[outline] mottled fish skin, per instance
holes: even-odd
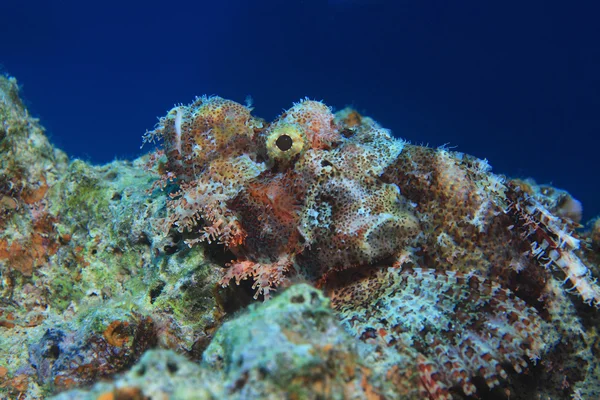
[[[163,182],[175,176],[180,189],[168,203],[169,214],[165,226],[189,233],[188,244],[218,241],[236,256],[226,267],[220,283],[224,286],[250,279],[257,298],[269,299],[273,292],[300,278],[331,291],[333,303],[349,332],[369,346],[381,343],[390,348],[380,352],[376,363],[386,367],[387,375],[417,373],[420,391],[432,399],[449,399],[455,391],[474,396],[477,390],[472,378],[482,379],[488,389],[507,385],[506,365],[519,374],[551,352],[560,335],[568,331],[551,311],[565,308],[569,296],[548,282],[565,280],[584,302],[597,307],[600,303],[600,290],[591,274],[586,249],[581,249],[570,214],[547,210],[540,199],[525,193],[517,183],[492,173],[488,162],[461,153],[412,145],[397,139],[371,119],[347,108],[334,115],[325,104],[307,99],[295,104],[270,124],[253,117],[247,107],[216,97],[201,97],[189,106],[173,109],[147,138],[162,138],[167,158]],[[392,361],[398,357],[410,360],[404,369]]]

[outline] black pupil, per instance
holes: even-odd
[[[285,151],[289,150],[292,146],[293,142],[291,137],[287,135],[280,135],[276,141],[276,145],[281,151]]]

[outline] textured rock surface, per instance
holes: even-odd
[[[104,394],[111,393],[118,399],[119,394],[127,390],[143,398],[197,399],[211,398],[252,399],[278,399],[285,398],[312,399],[324,398],[339,399],[367,398],[371,389],[367,378],[371,375],[370,370],[359,362],[354,340],[342,328],[329,305],[329,300],[319,291],[305,284],[300,284],[292,287],[269,302],[253,306],[222,326],[205,352],[200,366],[170,352],[151,351],[128,373],[118,379],[112,384],[102,383],[97,385],[90,391],[74,391],[57,396],[54,400],[85,399],[95,399]]]
[[[49,393],[91,383],[130,367],[141,355],[144,349],[159,345],[198,358],[222,315],[217,306],[213,290],[220,276],[218,268],[206,259],[201,248],[190,249],[180,243],[180,238],[165,235],[157,220],[163,211],[166,196],[158,191],[151,197],[147,192],[157,178],[143,168],[144,158],[133,163],[118,161],[102,166],[94,166],[79,160],[69,161],[65,155],[50,145],[37,121],[29,116],[18,98],[16,81],[1,77],[0,82],[0,114],[2,118],[0,172],[0,273],[2,278],[0,308],[0,365],[3,369],[0,397],[42,398]]]

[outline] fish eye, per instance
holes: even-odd
[[[265,147],[267,156],[271,163],[279,168],[286,168],[303,154],[308,146],[308,142],[305,134],[301,128],[295,124],[279,123],[273,125],[264,133]]]
[[[282,134],[284,135],[279,136],[276,141],[275,143],[278,148],[282,151],[284,152],[292,148],[293,142],[292,138],[286,134]]]

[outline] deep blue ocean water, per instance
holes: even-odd
[[[597,2],[527,1],[523,2],[339,0],[307,1],[148,1],[2,0],[0,7],[0,66],[20,81],[29,110],[41,120],[53,142],[71,155],[97,163],[138,156],[142,134],[176,103],[188,103],[200,94],[216,94],[242,103],[248,94],[254,98],[255,114],[270,120],[304,96],[324,101],[338,109],[350,104],[412,143],[447,144],[455,149],[488,159],[495,172],[520,177],[534,177],[539,183],[551,183],[567,190],[584,204],[585,219],[600,214],[600,26],[597,22],[600,8]]]

